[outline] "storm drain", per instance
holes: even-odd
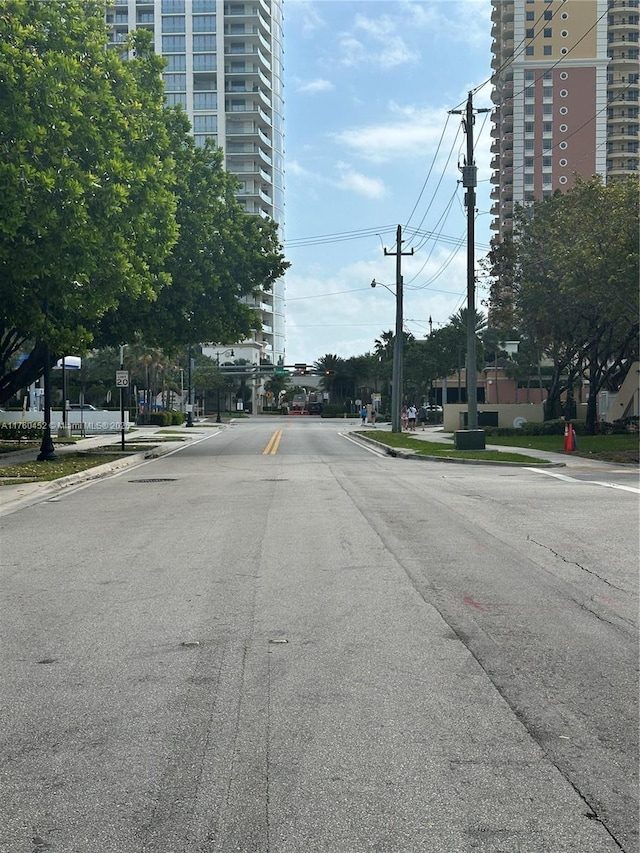
[[[139,479],[129,480],[128,483],[141,484],[158,483],[171,482],[175,482],[178,478],[147,478],[145,479]]]

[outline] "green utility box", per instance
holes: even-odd
[[[480,429],[474,430],[459,430],[454,432],[455,440],[455,449],[460,450],[482,450],[486,449],[485,436],[485,431]]]

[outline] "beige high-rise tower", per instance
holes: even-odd
[[[167,103],[182,104],[191,122],[196,145],[211,137],[223,150],[226,168],[238,177],[241,185],[236,197],[248,213],[274,218],[282,230],[284,222],[283,38],[282,0],[109,0],[107,15],[112,47],[117,50],[130,31],[139,28],[150,29],[154,37],[155,51],[167,60],[164,78]],[[279,280],[269,292],[265,291],[253,305],[261,315],[263,329],[255,331],[251,349],[274,364],[284,357],[285,341],[284,316],[284,282]]]

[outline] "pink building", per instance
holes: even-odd
[[[492,227],[497,237],[511,230],[514,202],[523,204],[572,186],[575,172],[587,177],[598,174],[618,177],[638,170],[638,72],[639,0],[492,0],[493,69],[492,189]]]

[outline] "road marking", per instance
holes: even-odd
[[[281,438],[283,433],[282,429],[277,429],[273,434],[270,439],[267,445],[263,451],[263,455],[275,455],[277,452]]]
[[[535,473],[544,474],[566,482],[585,484],[590,484],[640,494],[640,488],[632,487],[610,482],[604,482],[588,480],[582,480],[552,471],[535,468],[524,468]]]

